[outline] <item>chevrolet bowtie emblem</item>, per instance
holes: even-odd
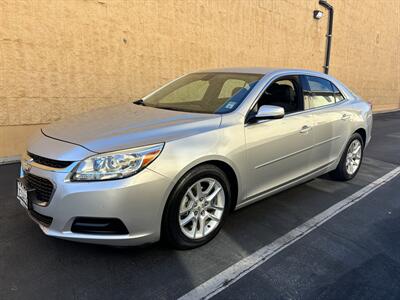
[[[33,160],[32,158],[24,160],[23,160],[21,164],[22,168],[25,172],[29,172],[30,171],[32,167],[31,162],[32,164]]]

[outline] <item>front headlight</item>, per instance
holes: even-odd
[[[125,178],[137,173],[154,161],[161,152],[164,144],[155,145],[119,151],[101,154],[90,157],[80,162],[76,169],[75,168],[70,177],[70,181],[94,181],[116,179]]]

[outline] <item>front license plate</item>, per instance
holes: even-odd
[[[23,207],[28,208],[28,192],[24,185],[19,181],[17,181],[17,198],[20,202]]]

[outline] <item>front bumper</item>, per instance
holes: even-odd
[[[136,245],[155,242],[159,239],[163,209],[166,201],[171,180],[149,169],[145,169],[133,176],[125,179],[94,182],[70,182],[66,179],[69,172],[74,166],[61,171],[55,171],[48,168],[43,169],[37,166],[32,166],[28,173],[50,180],[55,188],[50,201],[44,205],[40,203],[32,203],[30,215],[33,220],[37,222],[44,233],[49,236],[75,241],[90,243],[123,246]],[[129,234],[99,234],[77,233],[70,230],[75,219],[80,217],[93,218],[113,218],[121,220]],[[47,226],[38,220],[38,214],[52,218],[51,224]],[[21,167],[21,177],[25,176],[25,172]]]

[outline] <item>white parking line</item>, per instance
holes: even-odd
[[[332,206],[286,234],[236,263],[179,298],[179,300],[194,299],[209,299],[225,289],[284,249],[308,234],[339,213],[358,202],[378,188],[391,180],[400,173],[400,167],[398,167],[351,195]]]

